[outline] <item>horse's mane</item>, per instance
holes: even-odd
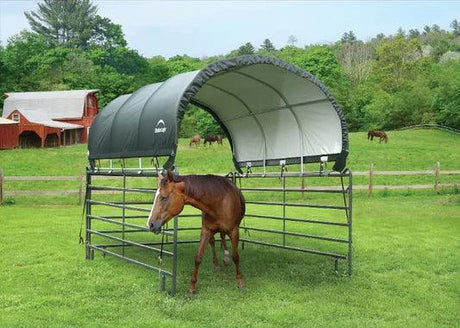
[[[185,189],[184,191],[187,196],[194,198],[201,198],[208,194],[217,195],[224,194],[228,192],[237,190],[237,188],[228,180],[226,178],[214,175],[186,175],[182,176],[178,175],[173,175],[173,182],[185,182]],[[165,186],[167,179],[163,179],[161,183]]]

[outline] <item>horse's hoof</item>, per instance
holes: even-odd
[[[196,293],[196,289],[189,288],[191,289],[188,290],[188,294],[193,295],[197,294]]]
[[[223,261],[225,265],[228,265],[226,266],[230,265],[230,259],[228,257],[224,257]]]
[[[220,271],[221,269],[222,268],[218,265],[214,265],[213,267],[214,271]]]
[[[238,288],[244,290],[245,288],[245,283],[244,285],[243,281],[238,281]]]

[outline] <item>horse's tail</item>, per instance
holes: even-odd
[[[244,216],[246,211],[245,199],[241,191],[239,191],[240,202],[241,210],[241,220]]]

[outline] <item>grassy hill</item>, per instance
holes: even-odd
[[[458,169],[460,161],[460,136],[452,133],[435,130],[412,130],[408,131],[389,131],[389,144],[380,144],[376,141],[369,142],[365,132],[350,133],[350,153],[347,166],[354,171],[368,170],[369,164],[374,163],[375,170],[422,170],[434,168],[436,162],[440,161],[442,169]],[[87,164],[87,149],[85,144],[58,148],[40,149],[17,149],[0,151],[0,164],[6,175],[77,175],[84,171],[84,168]],[[230,147],[227,140],[224,140],[224,147],[213,145],[212,147],[190,148],[186,139],[180,139],[176,164],[180,169],[180,173],[225,173],[233,170]],[[306,166],[308,170],[318,170],[318,164],[311,164]],[[149,160],[145,159],[144,165],[150,165]],[[132,165],[137,165],[137,160],[131,160]]]

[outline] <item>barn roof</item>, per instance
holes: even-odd
[[[19,112],[26,117],[27,120],[34,123],[45,125],[45,126],[58,128],[66,130],[83,128],[83,126],[81,125],[64,122],[53,120],[44,116],[40,111],[34,110],[20,110]]]
[[[6,93],[7,97],[4,102],[3,113],[2,117],[8,117],[13,111],[18,110],[22,113],[24,110],[36,112],[36,117],[39,117],[43,120],[47,120],[69,118],[82,118],[85,106],[86,96],[91,93],[95,93],[99,90],[92,90],[51,91],[35,92],[12,92]]]
[[[329,161],[335,161],[334,170],[344,170],[348,151],[348,134],[345,120],[340,108],[324,85],[314,76],[277,58],[263,56],[249,55],[218,61],[200,70],[176,75],[162,83],[148,85],[129,95],[121,96],[109,104],[96,118],[90,131],[89,142],[89,159],[164,156],[169,156],[166,167],[174,162],[178,141],[179,124],[189,103],[196,105],[211,113],[225,131],[231,143],[234,161],[237,169],[248,166],[263,166],[298,163],[318,162],[322,156],[328,156]]]
[[[1,117],[0,118],[0,125],[14,124],[18,124],[19,122],[12,120]]]

